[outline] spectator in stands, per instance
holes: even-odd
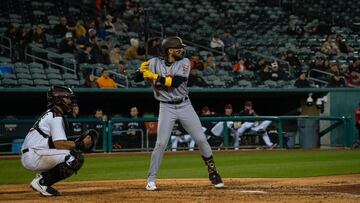
[[[296,80],[294,84],[295,87],[300,88],[309,88],[310,86],[310,82],[307,80],[306,75],[306,71],[303,71]]]
[[[58,36],[59,37],[65,36],[65,34],[69,31],[68,28],[69,30],[68,22],[66,16],[61,16],[60,19],[60,23],[56,25],[55,26],[53,30],[53,34]]]
[[[288,21],[288,25],[287,32],[289,35],[293,35],[302,36],[304,33],[304,28],[303,28],[298,24],[296,19],[291,19]]]
[[[341,52],[340,51],[335,42],[335,39],[330,35],[328,35],[325,42],[321,45],[321,48],[320,48],[322,52],[328,55],[336,55]]]
[[[260,71],[266,68],[267,66],[267,62],[265,58],[263,57],[259,57],[253,69],[252,70],[256,72]]]
[[[105,20],[104,22],[104,26],[105,30],[107,33],[108,34],[115,34],[116,30],[114,24],[112,23],[113,17],[114,16],[108,15],[107,15]]]
[[[349,71],[352,70],[353,70],[360,73],[360,59],[356,57],[357,58],[353,58],[352,62],[348,69]]]
[[[121,55],[120,52],[120,45],[116,44],[112,50],[111,49],[110,55],[111,63],[114,64],[119,64],[121,60],[122,61],[123,60]]]
[[[214,34],[214,35],[211,40],[210,45],[211,48],[216,49],[220,51],[224,51],[224,46],[225,46],[223,41],[220,38],[218,34]]]
[[[226,30],[225,31],[221,39],[223,41],[224,45],[224,46],[226,49],[231,48],[235,48],[236,44],[236,39],[231,35],[231,31],[228,29]]]
[[[217,65],[217,69],[219,70],[232,71],[233,68],[230,63],[227,63],[225,58],[221,58],[219,64]]]
[[[360,104],[359,102],[358,107],[355,111],[355,121],[356,121],[355,125],[358,131],[358,135],[357,142],[354,147],[355,148],[359,148],[360,146]]]
[[[204,74],[211,75],[209,74],[214,74],[216,70],[216,66],[215,59],[212,53],[211,53],[207,54],[207,56],[206,60],[203,64],[204,70],[203,69]]]
[[[196,86],[201,87],[205,87],[209,86],[209,85],[204,78],[200,75],[199,75],[198,71],[200,70],[195,69],[191,69],[188,80],[188,84],[186,84],[190,87]]]
[[[73,53],[77,50],[76,47],[73,37],[72,33],[70,32],[68,32],[67,34],[66,32],[65,39],[62,40],[59,44],[59,52],[62,53]]]
[[[204,70],[204,66],[203,62],[199,59],[199,57],[197,53],[193,53],[190,58],[191,65],[191,69],[196,69],[202,71]]]
[[[269,79],[274,81],[283,80],[288,80],[288,76],[285,71],[281,70],[278,65],[276,61],[271,64],[270,75]]]
[[[183,127],[180,122],[176,121],[174,125],[174,128],[170,137],[172,146],[171,145],[171,150],[173,151],[177,151],[178,145],[179,144],[184,143],[188,144],[189,151],[193,151],[195,146],[195,142],[193,138],[189,135]]]
[[[141,33],[145,30],[144,29],[139,17],[133,17],[133,18],[130,24],[129,29],[128,31],[130,32]]]
[[[97,33],[97,37],[102,38],[100,39],[105,39],[107,35],[107,33],[105,29],[105,24],[102,17],[99,15],[95,17],[95,24]]]
[[[103,45],[107,46],[108,48],[108,50],[113,50],[114,46],[112,37],[108,36],[107,36],[105,40],[102,44]]]
[[[78,20],[76,23],[76,25],[72,27],[68,27],[69,30],[74,32],[75,33],[75,37],[78,39],[85,37],[86,37],[87,30],[86,29],[84,26],[84,24],[83,20]]]
[[[48,46],[47,45],[47,42],[46,37],[44,31],[44,29],[39,25],[38,24],[35,28],[35,32],[32,37],[32,42],[34,42],[40,44],[44,47]],[[65,35],[64,33],[63,37]]]
[[[96,81],[99,88],[117,88],[117,84],[115,82],[110,76],[109,70],[105,68],[102,70],[101,77],[98,78],[97,81]]]
[[[349,70],[349,73],[347,79],[347,85],[351,87],[360,87],[360,73],[355,71],[356,70],[353,69]]]
[[[295,75],[298,75],[301,71],[301,64],[298,58],[294,53],[293,51],[289,50],[288,50],[286,54],[286,56],[285,60],[289,62],[290,65],[293,69],[295,73]]]
[[[128,26],[123,20],[121,15],[118,15],[116,18],[116,22],[115,20],[114,25],[116,33],[121,32],[126,33],[128,30]]]
[[[127,124],[127,132],[128,138],[127,143],[128,143],[126,147],[129,148],[140,148],[141,146],[141,139],[144,134],[146,128],[144,124],[144,122],[132,121],[128,123]],[[130,118],[136,119],[140,117],[139,114],[138,108],[136,106],[132,106],[130,110]]]
[[[338,72],[335,72],[333,76],[331,78],[327,86],[328,87],[346,87],[346,83],[343,77],[340,76]]]
[[[88,88],[98,88],[98,87],[95,76],[91,73],[87,75],[86,75],[85,79],[84,86]]]
[[[76,56],[76,61],[77,59],[78,64],[85,63],[93,63],[93,59],[91,53],[92,49],[92,45],[89,43],[88,43],[84,45],[84,49],[80,49],[78,52]]]
[[[131,38],[130,40],[130,44],[131,46],[125,51],[124,55],[124,59],[128,60],[143,59],[144,59],[144,57],[143,55],[139,55],[138,52],[139,47],[140,43],[138,39],[134,38]]]
[[[235,64],[234,63],[232,72],[236,73],[240,73],[246,70],[245,62],[244,58],[240,57],[239,58]]]
[[[147,54],[151,56],[160,56],[161,54],[161,41],[160,37],[156,37],[151,39],[147,42],[146,46]]]
[[[321,21],[320,21],[318,25],[315,27],[314,32],[316,34],[321,36],[324,35],[331,35],[331,29],[329,24],[323,20]]]
[[[337,34],[336,37],[335,41],[336,45],[341,53],[350,53],[354,51],[354,50],[351,46],[347,45],[340,34]]]
[[[106,45],[102,45],[100,51],[101,51],[99,56],[98,54],[96,58],[95,57],[95,62],[97,63],[109,65],[111,63],[108,48]]]

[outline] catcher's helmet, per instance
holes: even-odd
[[[166,50],[170,48],[178,48],[176,49],[184,48],[185,46],[185,45],[180,37],[176,37],[176,36],[174,37],[169,37],[163,40],[162,43],[162,47],[165,51]]]
[[[47,93],[47,97],[48,107],[59,106],[57,107],[61,108],[64,113],[70,113],[72,112],[74,107],[77,106],[77,102],[76,97],[71,88],[60,86],[53,86],[51,87],[50,87]],[[71,102],[70,103],[65,101],[64,98],[66,98],[70,99]]]

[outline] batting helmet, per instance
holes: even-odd
[[[48,107],[58,106],[64,113],[70,113],[72,112],[74,107],[77,106],[77,102],[76,97],[71,88],[60,86],[53,86],[51,87],[50,87],[47,93],[47,97]],[[64,98],[66,98],[70,99],[71,102],[70,103],[64,100]]]
[[[178,49],[183,48],[187,45],[183,44],[183,43],[182,39],[179,37],[174,36],[176,37],[169,37],[163,40],[162,43],[162,47],[165,51],[166,50],[170,48],[174,48]]]

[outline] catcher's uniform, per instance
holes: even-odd
[[[38,120],[35,124],[30,130],[27,135],[21,149],[22,154],[21,159],[22,165],[26,168],[32,171],[41,172],[49,170],[53,168],[60,163],[64,162],[66,156],[70,155],[70,150],[65,150],[54,149],[53,145],[53,141],[62,140],[67,140],[65,132],[64,119],[60,116],[55,117],[53,112],[51,110],[47,110]]]

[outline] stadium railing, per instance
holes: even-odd
[[[244,117],[235,116],[233,117],[200,117],[201,121],[255,121],[270,120],[276,123],[277,132],[278,134],[278,144],[280,148],[284,148],[284,135],[283,124],[285,121],[302,119],[313,119],[327,121],[331,121],[328,127],[319,132],[319,137],[324,135],[341,126],[344,133],[342,137],[342,146],[347,147],[352,147],[355,139],[354,133],[351,127],[353,120],[351,117],[319,116],[258,116],[250,117],[242,116]],[[113,152],[113,124],[117,123],[138,122],[158,122],[158,117],[145,117],[136,119],[128,118],[115,118],[111,119],[107,122],[92,118],[70,118],[65,120],[69,123],[80,123],[89,124],[89,123],[102,125],[102,136],[98,139],[102,139],[102,145],[100,149],[99,148],[94,151],[99,152]],[[0,121],[0,125],[11,124],[32,124],[37,120],[33,119],[4,119]],[[4,135],[0,136],[0,148],[8,145],[12,145],[14,142],[3,142],[7,140],[21,139],[25,138],[26,134],[23,135],[15,136]],[[149,134],[146,132],[141,134],[141,148],[137,149],[131,149],[134,150],[148,151],[152,149],[149,145]],[[226,122],[224,122],[223,140],[223,144],[222,148],[227,149],[233,148],[229,144],[229,130]],[[16,152],[1,151],[0,154],[16,154]],[[76,138],[76,136],[69,136],[72,138]],[[124,149],[124,151],[128,151],[128,149]]]

